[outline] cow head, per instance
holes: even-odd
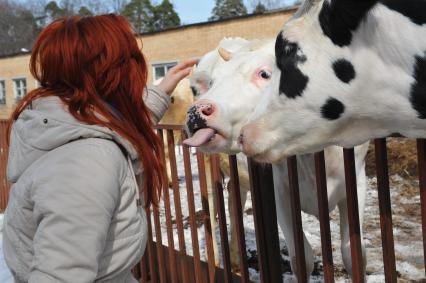
[[[263,94],[263,98],[242,131],[240,139],[243,152],[259,161],[274,162],[290,155],[312,152],[322,149],[329,145],[353,146],[374,137],[382,137],[394,132],[398,132],[413,136],[413,131],[406,133],[417,123],[418,128],[425,127],[426,109],[426,81],[418,82],[426,77],[426,42],[423,38],[426,34],[425,1],[401,1],[337,0],[305,1],[293,17],[286,23],[276,39],[275,50],[277,72],[273,72],[272,81]],[[423,10],[414,17],[409,14],[416,11],[413,2],[422,5]],[[423,89],[423,99],[419,95],[419,89]]]
[[[220,56],[224,62],[220,64],[216,64],[208,76],[209,84],[206,90],[190,108],[187,115],[187,129],[191,138],[184,142],[188,145],[201,147],[202,151],[235,153],[239,151],[237,139],[242,126],[245,122],[247,117],[254,109],[260,99],[261,92],[269,83],[275,63],[274,56],[273,40],[261,41],[254,40],[233,53],[223,47],[216,50],[216,56]]]
[[[190,86],[194,96],[197,99],[209,89],[212,83],[212,78],[217,71],[217,67],[227,61],[219,52],[219,49],[224,50],[231,52],[236,52],[245,48],[250,42],[245,39],[236,37],[234,38],[225,38],[220,41],[218,47],[203,56],[200,60],[193,72],[190,78]]]

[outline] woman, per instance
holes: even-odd
[[[142,201],[145,206],[158,204],[163,177],[160,142],[151,126],[163,116],[169,104],[169,96],[178,82],[189,73],[194,60],[182,63],[171,70],[159,86],[146,89],[147,66],[130,26],[123,17],[110,14],[91,17],[69,17],[56,20],[42,31],[33,48],[30,65],[33,76],[41,83],[41,87],[31,92],[20,102],[12,116],[13,125],[10,131],[10,152],[7,171],[9,180],[14,183],[5,215],[4,230],[4,247],[5,259],[17,282],[138,282],[131,276],[131,269],[141,258],[145,249],[147,235],[146,216],[140,204],[138,187],[134,173],[143,172]]]

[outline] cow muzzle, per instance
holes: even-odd
[[[216,130],[208,126],[208,121],[212,119],[215,115],[217,107],[212,103],[208,101],[204,101],[200,100],[190,107],[187,113],[187,120],[186,125],[187,131],[190,137],[183,142],[186,145],[196,147],[202,146],[212,140],[217,132]]]

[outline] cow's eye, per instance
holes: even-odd
[[[270,72],[266,70],[260,70],[259,72],[259,76],[264,79],[267,80],[271,78],[271,72]]]

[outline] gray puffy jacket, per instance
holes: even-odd
[[[107,128],[83,124],[72,117],[57,97],[48,97],[34,101],[31,109],[23,111],[13,126],[7,172],[9,180],[13,183],[4,222],[4,241],[3,245],[5,258],[16,282],[46,283],[55,282],[136,282],[130,271],[144,253],[147,237],[146,216],[144,210],[137,204],[138,190],[134,173],[138,163],[136,151],[128,142]],[[169,97],[155,87],[149,89],[145,101],[157,122],[169,106]],[[126,151],[124,155],[118,144]]]

